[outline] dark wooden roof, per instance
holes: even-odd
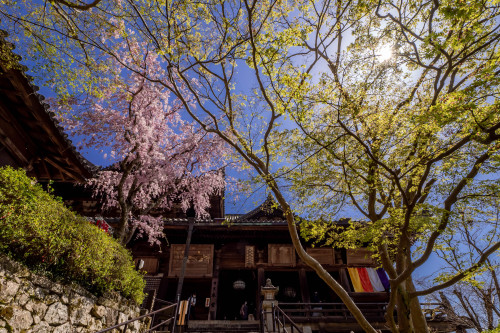
[[[0,61],[0,165],[8,165],[25,168],[29,176],[35,177],[41,181],[81,182],[92,176],[94,166],[79,154],[55,117],[54,113],[49,110],[49,105],[43,102],[44,97],[37,93],[38,87],[31,84],[31,80],[24,72],[26,68],[19,65],[12,68],[3,57]],[[12,53],[13,46],[0,37],[0,44],[3,50],[10,52],[10,58],[19,61],[20,57]]]
[[[231,215],[227,215],[226,219],[229,223],[237,225],[250,224],[261,224],[261,225],[277,223],[286,223],[286,221],[283,212],[280,207],[276,202],[271,194],[269,193],[266,199],[263,203],[254,209],[247,213],[241,215],[237,214]]]

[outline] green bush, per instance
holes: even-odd
[[[498,327],[492,330],[487,330],[481,332],[483,333],[500,333],[500,326],[498,326]]]
[[[23,170],[16,170],[10,167],[2,167],[0,171],[0,251],[36,270],[41,271],[65,282],[76,282],[97,295],[107,291],[115,290],[139,303],[143,300],[144,281],[140,273],[135,270],[131,254],[118,242],[103,231],[64,206],[61,200],[44,191],[41,186],[27,176]]]

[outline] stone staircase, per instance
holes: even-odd
[[[258,320],[250,321],[239,321],[217,320],[208,321],[200,320],[190,320],[188,326],[183,328],[182,331],[184,333],[260,333],[260,324]],[[156,331],[156,333],[171,333],[168,331]]]
[[[260,333],[259,325],[259,321],[237,321],[217,320],[213,321],[191,320],[185,333]]]

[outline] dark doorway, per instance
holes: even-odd
[[[219,280],[217,304],[217,320],[241,320],[239,313],[241,306],[246,300],[248,304],[248,313],[255,315],[256,306],[255,302],[257,295],[257,275],[256,271],[244,270],[221,270],[219,274]],[[245,282],[245,289],[234,289],[233,283],[238,280]]]
[[[205,306],[206,298],[210,298],[211,282],[211,278],[185,278],[183,284],[182,292],[181,296],[181,300],[187,300],[192,294],[196,294],[196,303],[194,311],[194,318],[190,319],[203,320],[207,320],[208,316],[209,308]],[[166,297],[167,300],[171,301],[175,301],[178,279],[174,278],[175,279],[169,279],[168,287]]]
[[[265,279],[270,278],[273,285],[280,288],[276,298],[279,302],[292,303],[301,302],[301,292],[300,287],[299,276],[298,272],[294,271],[265,271]]]
[[[339,302],[340,300],[339,298],[331,288],[314,272],[307,272],[306,274],[307,278],[307,282],[309,287],[309,291],[311,296],[316,292],[318,292],[320,302],[326,303]],[[339,271],[331,271],[330,274],[336,281],[340,283]]]

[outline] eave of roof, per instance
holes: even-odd
[[[55,113],[49,109],[49,104],[42,102],[46,97],[36,92],[40,89],[31,83],[32,78],[25,73],[28,69],[22,65],[18,65],[13,68],[8,68],[4,59],[0,59],[0,79],[2,87],[13,86],[16,90],[10,91],[3,89],[1,105],[10,105],[22,102],[22,107],[28,109],[36,120],[30,124],[22,120],[19,109],[6,108],[5,112],[10,112],[10,120],[16,121],[16,127],[21,129],[27,134],[43,132],[45,138],[33,138],[32,147],[33,152],[39,154],[38,160],[57,169],[60,175],[55,175],[56,179],[49,173],[48,178],[54,180],[84,181],[93,175],[96,167],[78,152],[57,119]],[[0,31],[0,42],[4,52],[8,52],[8,57],[18,62],[23,58],[12,52],[14,45],[5,41],[7,35],[4,31]],[[28,154],[28,148],[15,146],[11,142],[7,149],[17,149],[18,161],[22,164],[29,169],[33,160],[23,161],[21,154]],[[51,143],[59,156],[43,156],[49,149]]]
[[[278,206],[271,193],[269,193],[267,197],[262,204],[257,207],[246,214],[240,215],[235,214],[234,217],[231,217],[230,220],[235,223],[241,221],[254,221],[260,219],[271,221],[276,217],[277,219],[284,220],[284,216],[282,211],[280,207]]]

